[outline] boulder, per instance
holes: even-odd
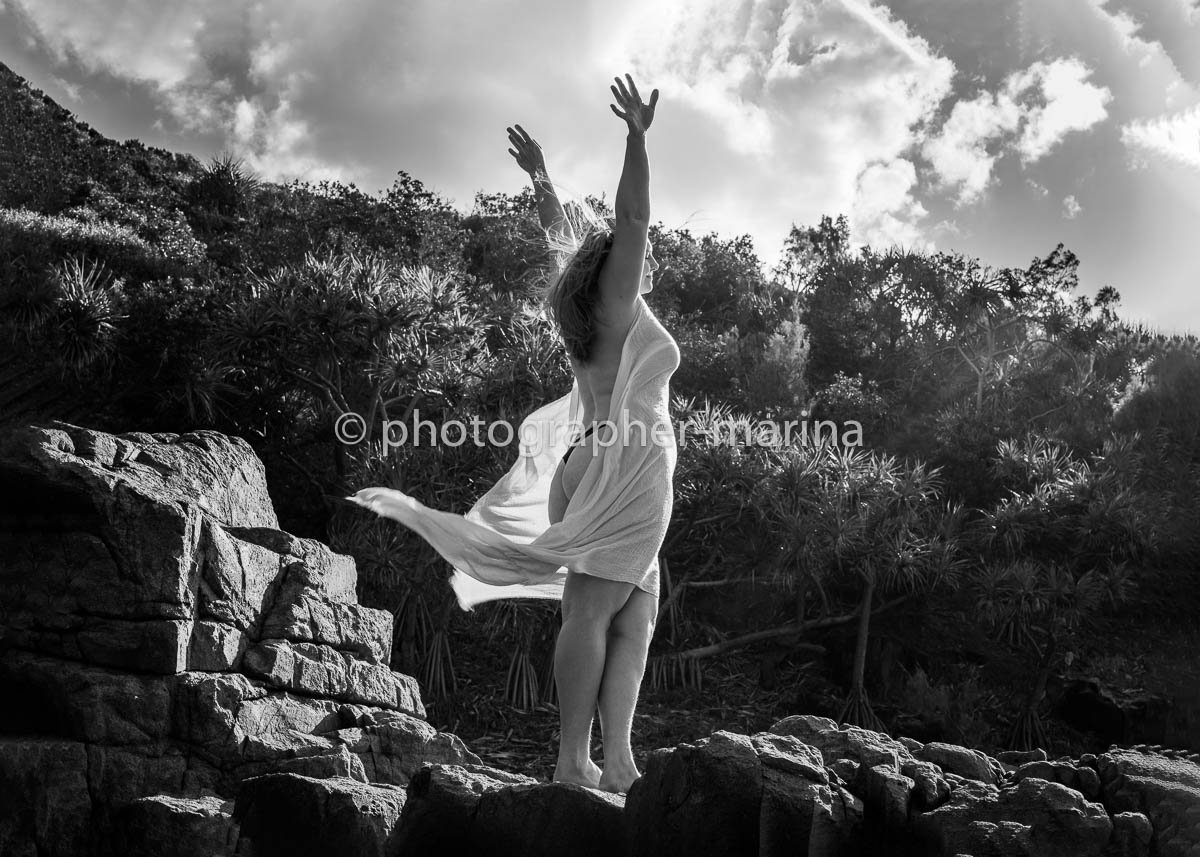
[[[861,831],[863,803],[845,789],[831,783],[819,751],[792,737],[767,732],[746,736],[720,731],[701,741],[653,751],[647,758],[644,775],[631,787],[626,804],[634,855],[682,854],[699,855],[757,854],[773,855],[850,853]]]
[[[1108,752],[1099,755],[1096,760],[1100,783],[1101,801],[1114,818],[1119,814],[1130,813],[1144,816],[1150,823],[1153,833],[1154,853],[1163,857],[1180,857],[1200,853],[1200,766],[1179,754],[1174,758],[1159,753],[1127,749],[1110,748]]]
[[[1024,764],[1017,768],[1013,775],[1013,780],[1018,781],[1030,777],[1060,783],[1079,792],[1090,801],[1100,800],[1100,781],[1096,770],[1086,765],[1079,765],[1063,761],[1032,761]]]
[[[81,856],[151,850],[192,828],[202,840],[228,820],[227,806],[247,779],[277,774],[401,788],[426,763],[480,763],[456,736],[437,732],[428,723],[415,679],[391,670],[392,614],[358,604],[355,562],[320,543],[279,531],[261,464],[244,441],[213,433],[111,435],[63,423],[18,429],[0,437],[0,473],[6,487],[0,508],[0,641],[0,776],[22,799],[0,802],[0,853]]]
[[[1000,783],[1003,778],[1003,771],[998,761],[989,757],[980,751],[940,742],[928,742],[915,757],[938,765],[943,771],[952,772],[966,778],[993,785]]]
[[[116,852],[125,857],[235,857],[238,837],[238,826],[232,819],[233,802],[214,795],[191,798],[182,798],[165,795],[154,795],[136,799],[123,807],[116,815],[113,841]]]
[[[869,768],[879,764],[887,764],[894,770],[899,771],[900,762],[913,757],[903,744],[887,735],[849,725],[840,726],[828,718],[805,715],[792,715],[772,725],[768,731],[776,734],[793,736],[803,743],[819,750],[826,764],[830,765],[842,759],[850,759]]]
[[[623,796],[566,783],[547,783],[480,765],[439,765],[426,766],[412,778],[396,839],[396,854],[484,853],[498,857],[555,857],[569,853],[573,857],[603,857],[629,853]]]
[[[940,767],[933,763],[913,759],[902,763],[900,773],[913,781],[913,807],[919,811],[927,811],[941,805],[949,798],[950,788]]]
[[[934,854],[1002,854],[1014,857],[1057,857],[1067,853],[1077,857],[1102,856],[1112,834],[1113,824],[1102,805],[1086,801],[1080,793],[1061,784],[1030,778],[1001,789],[974,779],[947,774],[964,787],[953,789],[950,799],[940,807],[915,817],[912,824],[913,836]]]
[[[367,783],[343,777],[316,778],[286,773],[271,773],[245,780],[237,796],[232,818],[238,825],[238,848],[246,851],[246,841],[252,844],[254,857],[325,857],[332,854],[351,854],[363,857],[381,857],[401,854],[396,845],[398,822],[405,804],[405,789],[392,785]]]

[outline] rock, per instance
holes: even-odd
[[[919,811],[927,811],[941,805],[947,800],[950,794],[950,787],[941,770],[936,764],[915,759],[904,762],[901,767],[901,773],[913,781],[913,807]]]
[[[861,767],[856,791],[863,799],[866,823],[882,829],[884,833],[903,830],[908,822],[915,782],[908,777],[898,773],[887,765],[883,764],[869,768]]]
[[[260,679],[272,687],[341,700],[402,710],[420,716],[426,715],[415,679],[392,671],[385,666],[366,662],[327,646],[307,643],[294,643],[284,640],[265,640],[247,652],[243,660],[243,671],[250,677]]]
[[[481,759],[467,748],[457,735],[439,732],[425,721],[401,712],[389,712],[372,709],[361,716],[362,726],[327,733],[327,737],[342,742],[362,763],[367,779],[373,782],[407,784],[422,766],[432,764],[483,764]]]
[[[234,857],[238,838],[238,826],[232,819],[233,801],[214,796],[180,798],[167,795],[156,795],[136,799],[117,812],[113,844],[114,852],[125,857]]]
[[[1013,776],[1014,782],[1031,777],[1060,783],[1079,792],[1089,801],[1100,800],[1100,779],[1095,769],[1085,766],[1077,766],[1069,762],[1032,761],[1024,764],[1017,768]]]
[[[857,761],[850,759],[839,759],[828,765],[828,769],[839,777],[843,782],[848,784],[856,782],[859,773],[860,765]]]
[[[1113,825],[1102,805],[1086,801],[1081,794],[1060,784],[1029,778],[1001,790],[973,779],[960,778],[966,787],[954,790],[949,801],[936,809],[916,816],[912,824],[913,835],[935,854],[995,854],[1053,857],[1069,853],[1073,857],[1101,857],[1112,833]]]
[[[235,804],[233,818],[240,825],[238,848],[245,849],[245,839],[252,843],[255,857],[324,857],[331,854],[350,854],[374,857],[401,853],[395,847],[396,827],[405,803],[405,790],[397,786],[365,783],[341,777],[315,778],[282,773],[274,773],[248,779],[243,783]]]
[[[776,734],[794,736],[806,745],[817,748],[821,753],[826,764],[831,765],[841,759],[850,759],[869,768],[879,764],[887,764],[899,772],[900,760],[912,758],[907,748],[902,744],[886,735],[848,725],[840,727],[830,719],[805,715],[796,715],[787,717],[771,726],[769,731]]]
[[[943,771],[955,773],[963,777],[994,785],[1001,781],[992,765],[993,761],[999,768],[999,762],[991,759],[985,754],[979,751],[939,742],[926,743],[916,757],[921,760],[931,762],[939,766]]]
[[[1185,718],[1189,702],[1195,702],[1195,690],[1181,686],[1171,699],[1157,693],[1115,693],[1093,677],[1069,679],[1051,696],[1053,714],[1081,732],[1091,733],[1100,747],[1115,743],[1126,744],[1169,741],[1180,737],[1173,726],[1181,713]]]
[[[1153,829],[1154,854],[1164,857],[1190,857],[1200,851],[1200,767],[1184,758],[1170,758],[1153,753],[1145,753],[1127,749],[1111,749],[1097,758],[1102,801],[1107,810],[1115,816],[1122,813],[1142,814],[1148,819]]]
[[[835,854],[859,838],[863,815],[862,803],[846,790],[831,784],[818,751],[793,737],[767,732],[748,737],[720,730],[702,741],[651,751],[646,761],[644,774],[631,788],[626,805],[633,855],[684,854],[695,855],[762,854]]]
[[[1109,857],[1147,857],[1151,852],[1151,845],[1154,831],[1149,819],[1141,813],[1121,812],[1112,815],[1113,831],[1110,847]]]
[[[481,853],[503,857],[539,857],[566,854],[584,857],[627,853],[629,847],[623,812],[625,797],[571,784],[545,783],[483,766],[430,765],[417,772],[409,785],[406,804],[394,844],[396,854],[452,854]]]
[[[0,666],[0,783],[22,799],[0,801],[0,853],[107,857],[107,843],[124,836],[127,850],[147,852],[173,840],[212,841],[229,814],[212,803],[234,799],[247,779],[275,773],[348,782],[403,788],[422,766],[433,762],[477,764],[480,760],[455,736],[437,732],[428,723],[415,679],[390,670],[392,614],[357,604],[355,562],[322,544],[279,531],[260,464],[244,441],[211,433],[110,435],[57,422],[0,436],[0,473],[6,488],[0,501]]]
[[[999,762],[1017,767],[1026,763],[1036,761],[1046,761],[1048,757],[1045,750],[1039,748],[1027,751],[1010,750],[997,753],[996,757]]]
[[[0,793],[4,798],[0,805],[0,854],[16,857],[65,857],[88,854],[92,838],[90,823],[92,804],[87,778],[87,750],[83,743],[69,741],[0,738]]]
[[[99,502],[97,506],[119,507],[126,491],[180,505],[194,503],[219,523],[278,529],[278,521],[266,486],[265,470],[247,441],[204,430],[179,435],[134,433],[113,435],[56,421],[47,426],[32,426],[10,430],[0,441],[0,462],[10,488],[27,479],[40,483],[41,491],[22,498],[25,515],[47,512],[53,519],[55,510],[38,508],[37,500],[50,499],[59,493]]]
[[[902,736],[896,739],[899,743],[907,749],[910,753],[914,755],[920,751],[924,746],[922,742],[905,736]]]

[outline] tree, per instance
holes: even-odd
[[[1135,488],[1142,465],[1134,437],[1111,437],[1090,464],[1076,459],[1061,445],[1028,434],[1023,440],[999,443],[993,468],[1011,493],[973,524],[969,537],[980,558],[972,580],[977,593],[976,611],[998,638],[1019,651],[1032,651],[1036,659],[1036,679],[1008,738],[1013,749],[1047,748],[1048,743],[1038,710],[1050,675],[1076,631],[1097,619],[1104,608],[1124,602],[1135,586],[1131,565],[1148,559],[1154,554],[1162,503],[1158,498]]]
[[[258,430],[282,440],[295,431],[297,407],[287,401],[299,395],[315,423],[331,429],[342,414],[361,415],[361,444],[379,442],[379,426],[394,418],[405,422],[419,405],[434,410],[454,389],[467,381],[482,355],[483,315],[453,278],[422,268],[399,268],[377,256],[327,253],[307,256],[302,264],[283,267],[253,280],[251,290],[230,303],[212,338],[215,362],[226,367],[244,395],[239,407],[271,423],[271,431]],[[339,473],[345,473],[346,444],[335,444]]]

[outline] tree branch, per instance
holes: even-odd
[[[789,623],[776,628],[762,630],[713,644],[676,653],[675,657],[697,659],[723,653],[764,640],[795,635],[822,628],[832,627],[857,621],[861,612],[861,608],[850,614],[822,619],[804,623]],[[884,603],[870,612],[873,617],[912,598],[915,594],[908,594]],[[825,648],[819,644],[799,643],[793,645],[796,649],[824,653]]]

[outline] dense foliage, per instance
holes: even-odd
[[[1200,484],[1200,358],[1196,338],[1155,334],[1117,318],[1115,290],[1077,296],[1077,258],[1060,245],[1023,268],[993,269],[963,255],[852,247],[846,220],[826,218],[813,227],[793,227],[780,267],[767,273],[746,236],[730,239],[657,224],[651,238],[663,269],[648,300],[679,342],[683,362],[673,382],[675,417],[687,427],[676,478],[675,519],[663,549],[664,589],[651,673],[654,683],[698,681],[703,659],[765,641],[811,652],[825,636],[850,629],[853,663],[836,663],[847,692],[834,716],[880,726],[867,686],[912,708],[940,693],[920,664],[903,690],[866,668],[874,628],[901,610],[910,618],[891,631],[919,641],[924,617],[971,614],[1039,677],[1029,696],[1011,709],[1009,744],[1045,743],[1037,708],[1048,676],[1081,628],[1135,598],[1142,580],[1167,578],[1180,599],[1196,598],[1195,576],[1170,575],[1200,551],[1190,517]],[[514,449],[496,444],[395,444],[388,423],[513,420],[570,386],[566,357],[537,300],[549,265],[531,194],[480,194],[464,214],[403,171],[388,192],[376,196],[337,182],[275,184],[260,180],[229,155],[208,163],[102,139],[0,67],[0,321],[8,348],[38,370],[83,390],[97,427],[165,431],[213,428],[248,438],[264,459],[285,527],[332,542],[359,561],[362,601],[396,612],[396,666],[418,674],[434,709],[454,706],[456,680],[448,630],[456,615],[443,564],[416,536],[335,501],[364,484],[397,486],[440,508],[462,511],[513,461]],[[508,698],[525,709],[554,697],[546,663],[557,621],[554,604],[501,603],[480,608],[487,633],[511,646]],[[799,429],[787,443],[762,430],[766,419]],[[338,439],[348,413],[364,418],[352,440]],[[826,443],[807,442],[824,424]]]

